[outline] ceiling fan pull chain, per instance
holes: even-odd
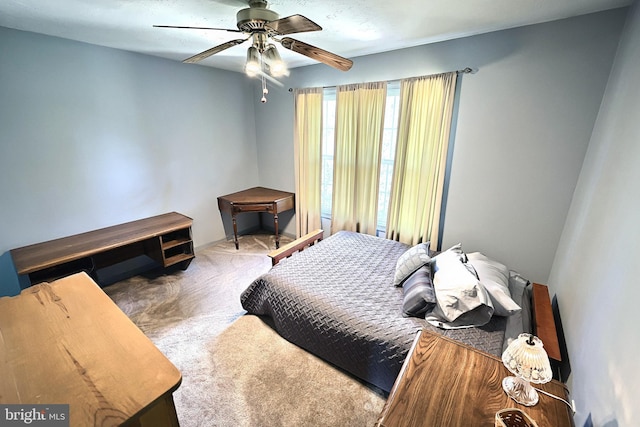
[[[266,80],[264,72],[264,64],[263,59],[261,54],[261,60],[260,58],[261,63],[261,67],[262,73],[261,72],[262,91],[262,95],[261,102],[266,104],[267,100],[266,95],[268,94],[268,90],[266,86]]]

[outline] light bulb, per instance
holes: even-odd
[[[247,60],[245,66],[245,73],[250,77],[255,77],[261,70],[260,59],[258,50],[254,46],[248,47],[247,56]]]
[[[271,74],[275,77],[279,77],[285,75],[287,70],[285,64],[281,61],[277,61],[279,62],[271,63],[269,67],[270,67]]]
[[[287,74],[287,70],[286,65],[280,56],[274,44],[269,44],[266,48],[263,54],[266,63],[268,64],[270,73],[273,77],[279,77]]]

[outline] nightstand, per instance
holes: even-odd
[[[400,426],[404,427],[421,426],[495,426],[495,412],[505,408],[519,408],[528,414],[539,426],[574,427],[570,409],[562,402],[540,393],[540,403],[532,407],[523,406],[510,399],[504,392],[501,385],[502,379],[510,374],[499,358],[432,332],[424,331],[419,332],[407,357],[376,425],[385,427]],[[561,382],[553,381],[536,387],[567,400],[567,390]]]

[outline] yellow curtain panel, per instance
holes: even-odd
[[[387,237],[410,245],[430,241],[432,249],[437,249],[441,207],[447,158],[457,73],[453,72],[437,75],[401,80],[399,127],[387,225]]]
[[[341,230],[349,230],[374,235],[376,234],[377,209],[382,141],[386,95],[386,82],[338,86],[336,96],[336,124],[335,135],[331,233]]]
[[[321,228],[321,176],[322,154],[322,110],[323,92],[322,88],[296,89],[294,93],[295,101],[294,142],[295,174],[296,198],[296,232],[299,237],[313,230]]]

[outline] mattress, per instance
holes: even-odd
[[[488,324],[479,328],[444,330],[433,327],[422,318],[402,316],[403,289],[393,285],[396,260],[410,247],[398,242],[359,233],[341,231],[317,244],[282,261],[252,283],[241,295],[242,306],[248,313],[269,317],[272,325],[282,337],[357,377],[386,391],[390,391],[418,330],[428,329],[496,355],[501,355],[506,321],[504,317],[494,316]]]

